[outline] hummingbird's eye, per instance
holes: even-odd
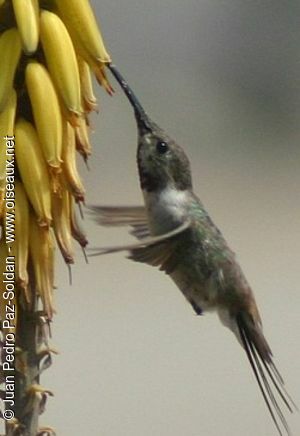
[[[157,151],[159,154],[163,154],[167,152],[168,150],[168,144],[166,142],[162,141],[158,141],[156,147]]]

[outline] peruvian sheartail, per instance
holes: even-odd
[[[106,254],[121,251],[129,251],[129,259],[155,266],[169,275],[199,316],[206,311],[216,311],[223,324],[232,331],[245,351],[255,377],[272,419],[280,435],[292,435],[282,409],[283,404],[291,413],[296,406],[285,389],[283,380],[274,363],[271,349],[263,333],[261,319],[252,290],[236,260],[235,255],[193,191],[190,163],[183,149],[162,129],[150,119],[132,91],[115,66],[109,64],[109,68],[128,98],[134,110],[138,131],[137,159],[140,183],[144,199],[144,206],[130,207],[111,207],[95,206],[91,208],[98,223],[107,226],[131,226],[131,233],[140,241],[134,244],[96,249],[93,255]]]

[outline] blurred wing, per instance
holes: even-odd
[[[175,269],[179,260],[178,253],[177,255],[176,250],[177,240],[169,240],[164,242],[163,242],[130,250],[130,254],[128,258],[137,262],[146,263],[152,266],[160,267],[159,269],[169,274]]]
[[[95,256],[112,253],[123,251],[129,251],[130,253],[129,258],[135,261],[145,263],[154,266],[160,266],[160,269],[168,273],[172,272],[176,266],[178,257],[176,252],[177,240],[174,238],[186,231],[190,226],[190,221],[186,220],[185,222],[171,231],[161,235],[142,238],[140,238],[140,242],[133,244],[111,247],[107,247],[91,249],[94,253],[90,254],[90,256]]]
[[[145,208],[142,206],[123,206],[119,207],[101,206],[90,206],[89,209],[94,219],[99,225],[106,226],[129,226],[133,229],[129,232],[138,239],[142,239],[150,236],[147,217]]]

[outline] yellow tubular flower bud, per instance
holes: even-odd
[[[32,213],[30,219],[30,235],[29,244],[30,254],[34,270],[37,291],[41,298],[44,310],[48,318],[51,320],[54,312],[53,303],[53,291],[54,285],[53,280],[54,258],[54,252],[55,248],[51,229],[42,227],[37,223],[36,218]]]
[[[21,39],[22,40],[23,48],[26,54],[31,54],[35,52],[38,46],[39,34],[38,17],[36,5],[36,0],[12,0],[13,7],[16,20]]]
[[[71,213],[71,232],[74,239],[79,243],[82,248],[84,248],[87,246],[88,242],[87,238],[79,223],[78,216],[75,207],[76,206],[74,200],[70,194],[69,193],[69,198]]]
[[[88,64],[78,55],[78,62],[80,77],[82,96],[84,110],[88,112],[97,111],[98,106],[96,97],[95,97],[92,84],[92,80],[90,68]]]
[[[21,40],[17,28],[12,28],[2,33],[0,37],[0,58],[2,59],[0,71],[0,112],[2,112],[5,107],[10,95],[13,88],[13,84],[15,73],[18,63],[20,59],[21,51]]]
[[[56,2],[60,14],[64,21],[75,44],[80,44],[79,51],[84,58],[91,57],[96,63],[108,63],[111,61],[110,57],[105,48],[100,29],[88,0],[57,0]]]
[[[103,66],[97,67],[92,61],[90,64],[93,71],[100,86],[103,86],[104,88],[108,93],[108,94],[113,95],[114,91],[107,77],[105,70]]]
[[[15,129],[15,146],[16,158],[20,174],[28,197],[36,213],[39,225],[48,227],[51,222],[51,206],[50,183],[47,168],[37,134],[31,123],[21,119],[17,121]]]
[[[76,157],[76,151],[75,134],[74,130],[70,124],[65,121],[63,127],[63,171],[65,178],[66,183],[68,188],[77,201],[84,201],[85,191],[81,179],[77,170]]]
[[[75,0],[57,0],[58,11],[64,22],[71,36],[77,53],[89,64],[95,75],[99,84],[103,86],[111,96],[114,92],[105,74],[104,69],[105,64],[110,63],[111,59],[105,48],[101,34],[92,9],[88,0],[83,0],[79,1]]]
[[[7,159],[10,160],[10,156],[6,156],[6,141],[5,137],[8,136],[12,137],[14,133],[14,126],[16,110],[17,100],[17,96],[15,90],[13,89],[10,95],[6,105],[4,109],[0,114],[0,219],[3,215],[4,202],[5,184],[6,162]]]
[[[87,124],[86,119],[82,117],[79,121],[79,126],[75,128],[76,146],[77,149],[86,161],[89,156],[90,156],[92,151],[92,147],[89,138],[88,128]]]
[[[45,54],[47,65],[52,78],[53,82],[59,93],[69,114],[69,120],[72,125],[77,125],[77,119],[82,112],[81,99],[80,80],[78,66],[75,52],[72,41],[64,24],[60,18],[55,14],[49,11],[43,10],[40,16],[40,30],[42,47]]]
[[[74,264],[74,254],[72,238],[71,229],[71,211],[70,207],[69,194],[67,190],[68,189],[64,189],[61,195],[53,194],[52,197],[52,204],[53,226],[57,242],[61,252],[64,259],[67,264]]]
[[[35,124],[44,156],[50,168],[50,173],[54,179],[54,191],[55,189],[55,175],[60,172],[62,159],[62,118],[59,103],[56,92],[49,73],[43,65],[36,62],[30,62],[26,68],[25,75],[27,88],[30,99],[34,117]]]

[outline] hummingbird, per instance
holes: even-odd
[[[103,226],[130,226],[132,235],[139,240],[135,243],[113,247],[94,248],[93,256],[125,251],[129,252],[128,258],[134,261],[144,263],[157,267],[168,275],[178,287],[197,315],[212,311],[217,312],[221,322],[233,332],[245,352],[266,405],[279,434],[292,435],[282,409],[284,404],[291,413],[296,406],[285,388],[283,379],[275,365],[271,349],[263,333],[262,322],[253,292],[236,260],[235,254],[230,248],[219,230],[210,217],[200,200],[193,191],[190,163],[183,149],[161,128],[151,120],[128,84],[114,65],[109,63],[108,67],[126,95],[134,110],[138,133],[137,160],[140,184],[144,200],[144,206],[90,206],[91,211],[97,223]]]

